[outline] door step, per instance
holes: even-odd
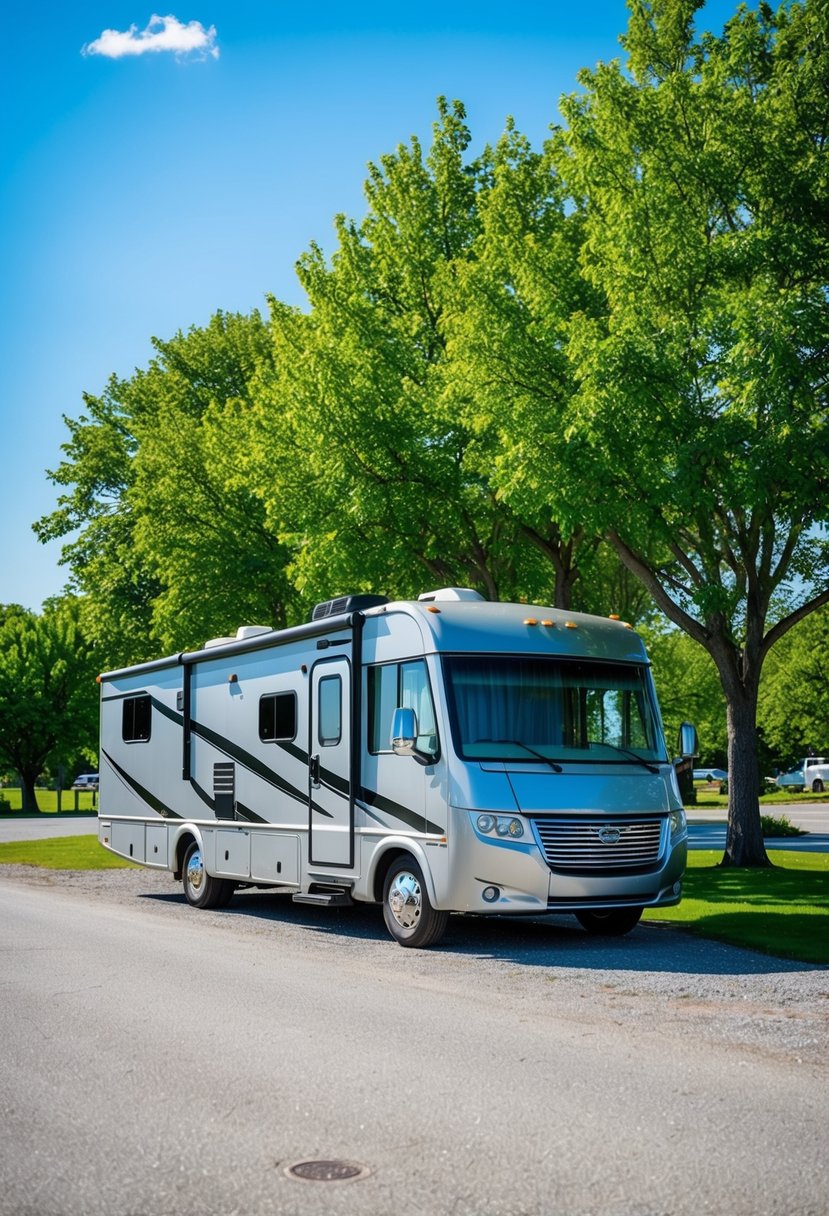
[[[302,893],[294,893],[291,900],[295,903],[334,907],[348,907],[353,906],[353,901],[349,891],[343,889],[335,891],[331,890]]]

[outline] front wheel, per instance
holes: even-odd
[[[383,904],[384,919],[389,932],[401,946],[424,948],[434,945],[444,934],[449,918],[449,912],[438,911],[431,905],[422,872],[418,864],[413,858],[403,857],[394,862],[387,873],[384,885]]]
[[[600,936],[621,936],[629,932],[638,924],[644,909],[640,907],[629,908],[592,911],[580,911],[575,914],[582,927],[591,935]]]
[[[817,793],[824,793],[824,782],[820,779],[815,779],[812,783],[812,792]]]
[[[200,844],[194,841],[188,848],[185,855],[182,873],[182,879],[185,897],[192,906],[204,909],[213,909],[227,906],[236,885],[231,881],[217,878],[208,874],[205,868]]]

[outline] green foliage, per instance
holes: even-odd
[[[827,698],[827,680],[829,676],[829,609],[823,608],[800,623],[777,644],[766,663],[760,690],[758,716],[766,742],[772,753],[778,768],[785,771],[812,750],[820,756],[829,746],[829,702]]]
[[[563,103],[568,126],[554,139],[553,159],[584,211],[583,271],[604,302],[598,314],[573,315],[569,323],[569,351],[580,384],[562,420],[569,445],[559,467],[550,467],[550,496],[565,521],[588,483],[595,489],[589,515],[651,592],[662,611],[706,649],[716,665],[728,705],[732,816],[728,850],[735,860],[763,859],[756,796],[755,708],[762,665],[773,644],[805,614],[827,601],[827,548],[816,530],[829,514],[829,430],[825,423],[825,386],[829,372],[829,315],[826,305],[829,246],[826,135],[829,99],[821,83],[829,66],[829,25],[825,0],[777,12],[740,9],[720,37],[693,34],[694,0],[658,0],[633,8],[628,37],[629,73],[616,63],[580,74],[583,91]],[[799,580],[799,597],[781,619],[775,609],[781,590]]]
[[[56,768],[80,753],[95,756],[98,704],[95,663],[92,648],[82,632],[80,608],[74,599],[53,602],[40,617],[15,605],[0,608],[0,768],[8,766],[19,774],[23,790],[23,809],[36,811],[35,781],[48,765]]]
[[[200,645],[208,636],[233,630],[245,620],[285,625],[296,597],[286,581],[287,551],[266,523],[264,508],[240,474],[239,452],[244,449],[251,407],[250,386],[272,354],[267,329],[258,313],[242,316],[218,313],[204,330],[195,328],[168,341],[155,340],[156,359],[128,380],[111,379],[102,397],[86,397],[87,413],[77,421],[67,420],[71,438],[64,448],[66,459],[51,477],[66,489],[57,511],[36,525],[42,540],[79,531],[63,550],[75,584],[83,593],[88,630],[97,642],[101,666],[125,664],[159,651]]]
[[[676,745],[680,724],[688,720],[696,726],[700,743],[700,755],[694,767],[712,766],[725,768],[727,761],[726,703],[718,673],[710,656],[686,634],[677,629],[666,626],[639,627],[651,660],[669,748]]]
[[[316,246],[301,258],[297,269],[311,307],[308,315],[273,304],[272,325],[275,355],[268,379],[260,386],[259,431],[250,468],[273,524],[295,549],[291,572],[300,590],[311,600],[347,589],[384,590],[393,595],[414,595],[431,585],[458,584],[474,586],[493,599],[547,592],[552,576],[508,508],[499,502],[475,461],[468,459],[474,436],[467,421],[443,404],[443,387],[452,370],[446,352],[446,321],[457,306],[457,271],[470,257],[480,225],[479,202],[489,180],[488,158],[468,159],[469,134],[462,105],[441,100],[431,148],[426,153],[416,138],[370,167],[366,185],[367,213],[361,224],[337,217],[338,248],[329,262]],[[274,481],[272,456],[276,453],[282,475]]]
[[[807,834],[805,831],[793,825],[785,815],[777,816],[761,815],[761,825],[764,838],[773,838],[796,837]]]

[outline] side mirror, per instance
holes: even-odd
[[[412,756],[416,755],[417,729],[417,721],[415,712],[412,708],[397,707],[394,712],[391,735],[392,749],[394,754],[402,756]]]
[[[680,725],[679,732],[679,743],[678,748],[680,756],[693,758],[698,756],[699,752],[699,748],[697,732],[694,726],[689,723],[685,722]]]

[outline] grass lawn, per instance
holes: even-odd
[[[822,794],[815,794],[810,792],[798,793],[776,790],[771,793],[761,795],[759,801],[761,812],[767,807],[773,807],[780,804],[789,805],[795,805],[799,803],[811,805],[829,802],[829,791]],[[707,792],[700,788],[696,789],[696,802],[688,805],[685,809],[692,813],[695,808],[711,808],[718,807],[727,808],[728,802],[728,795]]]
[[[121,858],[103,848],[98,842],[97,837],[89,835],[47,838],[35,841],[0,842],[0,864],[18,864],[58,870],[97,870],[113,868],[135,868],[134,863]]]
[[[776,851],[769,852],[775,868],[756,870],[738,870],[718,867],[721,851],[691,851],[684,883],[684,899],[678,907],[646,911],[645,920],[666,922],[703,936],[783,957],[814,963],[829,964],[829,855]],[[121,859],[99,845],[96,838],[86,835],[33,841],[0,843],[0,863],[21,864],[54,869],[76,870],[132,867],[134,863]]]
[[[683,886],[683,900],[677,907],[646,911],[645,920],[667,922],[702,936],[782,957],[823,964],[829,963],[829,854],[774,851],[768,852],[774,868],[745,870],[719,867],[720,851],[691,851]]]
[[[10,813],[20,812],[22,807],[22,791],[18,788],[0,789],[0,815]],[[38,788],[36,792],[39,811],[43,813],[57,813],[57,791]],[[93,791],[78,790],[78,811],[91,812],[97,808],[97,796],[93,807]],[[75,812],[75,791],[65,789],[62,793],[61,812]],[[4,807],[1,801],[5,801],[8,805]]]

